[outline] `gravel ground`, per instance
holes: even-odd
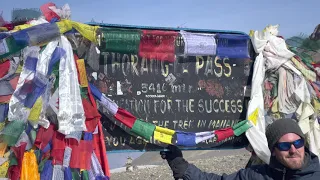
[[[237,155],[217,157],[212,157],[204,159],[201,159],[193,161],[188,162],[196,165],[200,169],[207,172],[213,172],[220,175],[223,173],[230,174],[244,168],[250,157],[250,154],[240,154],[242,155]],[[138,169],[133,172],[127,172],[115,173],[111,174],[111,180],[167,180],[174,179],[170,168],[164,160],[163,164],[155,168]]]

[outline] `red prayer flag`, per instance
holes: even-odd
[[[27,146],[27,143],[23,142],[24,143],[21,143],[19,147],[14,147],[16,146],[11,147],[12,150],[17,160],[18,164],[19,165],[14,165],[9,168],[8,171],[8,175],[11,180],[18,180],[20,178],[20,174],[22,165],[23,158],[26,146]]]
[[[15,89],[16,89],[17,84],[19,79],[19,75],[16,76],[9,81],[9,82],[14,90]],[[9,102],[12,95],[7,95],[3,96],[0,96],[0,103],[5,103]],[[1,72],[1,68],[0,70]]]
[[[0,78],[1,78],[6,75],[9,71],[10,65],[10,61],[8,60],[0,64]]]
[[[13,23],[7,23],[1,26],[4,27],[9,31],[13,30],[15,26]]]
[[[213,132],[216,134],[217,138],[217,142],[219,142],[234,135],[233,129],[230,127],[228,128],[216,130]]]
[[[16,76],[12,79],[11,78],[10,83],[13,89],[16,89],[16,87],[18,83],[20,76],[18,75]]]
[[[18,165],[12,165],[14,166],[10,166],[8,169],[8,176],[10,180],[19,180],[20,176],[21,169],[19,169]]]
[[[57,18],[57,20],[60,20],[60,18],[55,12],[50,9],[49,8],[49,7],[54,6],[55,6],[55,4],[51,2],[47,3],[41,6],[40,9],[41,10],[43,15],[45,16],[46,20],[50,22],[52,20],[50,19]]]
[[[117,112],[114,116],[115,118],[125,125],[131,129],[132,129],[134,123],[136,119],[137,118],[130,113],[124,109],[120,108],[119,107]]]
[[[97,157],[106,176],[110,177],[110,170],[107,157],[106,148],[105,144],[103,131],[102,128],[101,122],[99,120],[98,127],[98,134],[94,134],[93,137],[94,150]]]
[[[86,119],[85,122],[87,129],[86,133],[87,132],[91,132],[90,133],[94,132],[96,127],[97,127],[98,121],[99,121],[101,116],[100,115],[97,109],[93,107],[91,103],[87,100],[83,98],[82,101],[84,109]]]
[[[37,147],[42,150],[45,148],[52,138],[54,134],[54,125],[52,124],[51,123],[47,130],[44,127],[40,126],[39,130],[38,130],[36,138],[34,143],[36,147]]]
[[[88,87],[88,95],[90,102],[87,100],[83,101],[83,103],[86,119],[85,124],[86,122],[87,131],[85,132],[94,132],[94,131],[97,126],[99,121],[100,121],[101,117],[101,116],[96,106],[96,103],[94,98],[91,92],[91,90],[89,86]]]
[[[65,139],[65,135],[57,131],[55,131],[52,140],[52,152],[51,150],[52,164],[55,165],[61,165],[63,164],[63,160],[65,148],[66,146]]]
[[[80,141],[79,145],[70,145],[70,146],[72,149],[71,157],[70,162],[70,168],[78,168],[83,169],[90,170],[91,164],[91,157],[93,150],[93,145],[92,141],[80,140]]]
[[[155,59],[165,61],[173,62],[175,59],[175,40],[178,34],[178,32],[172,31],[168,31],[148,30],[143,30],[142,33],[143,34],[140,42],[139,51],[139,56],[149,59]]]
[[[12,95],[8,95],[4,96],[0,96],[0,103],[8,103],[9,102]]]
[[[316,63],[318,64],[313,64],[311,65],[315,68],[320,67],[320,63]]]
[[[110,170],[109,166],[106,151],[107,153],[105,144],[103,131],[101,121],[100,123],[101,115],[99,114],[98,123],[97,122],[98,128],[98,134],[93,134],[93,148],[96,155],[102,168],[102,169],[106,176],[110,177]],[[88,86],[88,90],[89,98],[93,106],[97,111],[99,113],[98,110],[97,109],[96,102],[91,92],[90,86]]]

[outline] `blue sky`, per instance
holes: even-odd
[[[229,30],[236,30],[248,33],[250,29],[257,30],[262,30],[267,24],[280,24],[280,34],[287,38],[300,33],[306,33],[310,35],[318,23],[320,2],[319,0],[270,0],[266,1],[258,0],[185,0],[162,0],[158,1],[152,0],[52,0],[59,7],[63,6],[65,3],[69,3],[72,13],[72,19],[76,21],[87,22],[93,19],[98,22],[121,24],[158,26],[175,27],[182,25],[191,28]],[[1,0],[0,7],[0,13],[2,9],[5,20],[10,20],[11,12],[13,8],[37,8],[49,1],[34,0],[30,1],[20,0]]]

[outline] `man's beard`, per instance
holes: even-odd
[[[303,166],[304,162],[304,155],[303,155],[298,152],[293,153],[295,154],[291,154],[287,156],[284,158],[278,159],[282,164],[288,168],[295,170],[299,169]]]

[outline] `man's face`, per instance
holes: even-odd
[[[291,147],[289,150],[285,151],[280,151],[276,146],[273,152],[273,154],[280,163],[281,163],[288,168],[293,170],[301,168],[304,162],[305,149],[304,146],[297,148],[292,144],[291,143]],[[289,133],[284,135],[279,139],[278,143],[285,142],[293,142],[297,140],[301,139],[301,137],[294,133]]]

